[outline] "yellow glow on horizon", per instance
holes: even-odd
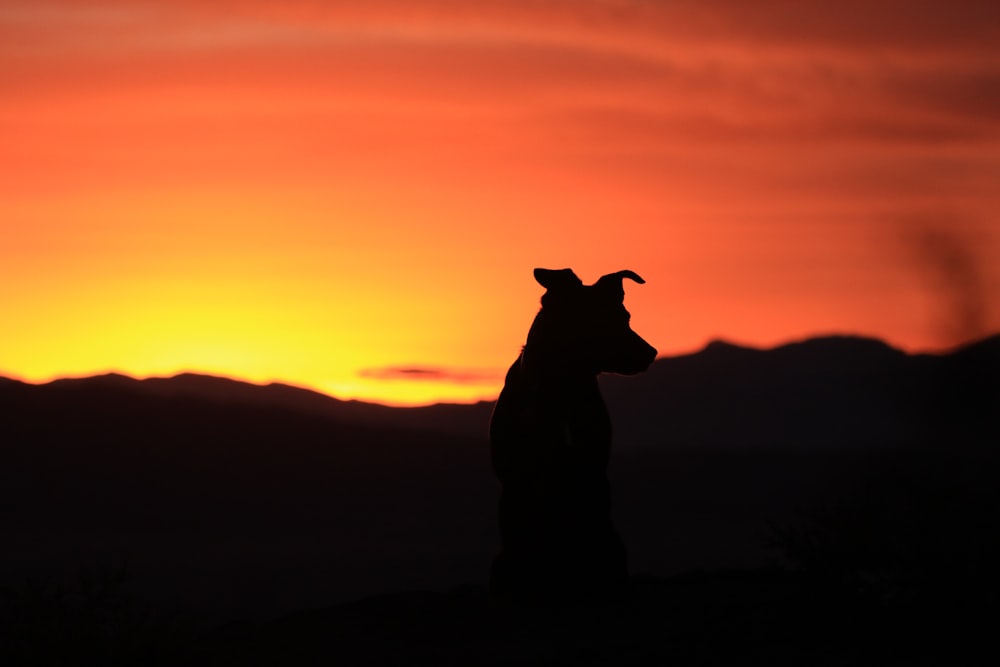
[[[157,377],[192,371],[263,383],[275,381],[313,388],[341,398],[355,398],[397,405],[493,399],[499,389],[498,380],[451,382],[446,379],[390,380],[361,377],[363,370],[416,365],[450,351],[457,365],[471,366],[481,360],[482,345],[465,342],[465,313],[421,285],[436,278],[415,264],[400,263],[400,270],[414,273],[413,279],[371,270],[370,252],[401,252],[385,242],[383,218],[392,214],[348,203],[341,208],[286,194],[283,198],[193,193],[133,193],[115,197],[93,195],[25,206],[16,213],[24,219],[47,222],[21,228],[13,248],[44,247],[46,264],[19,264],[20,281],[0,290],[8,308],[20,316],[0,333],[0,374],[32,382],[113,372],[139,377]],[[364,225],[342,225],[329,221],[366,218]],[[418,329],[408,324],[424,321]]]

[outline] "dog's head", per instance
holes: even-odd
[[[630,328],[630,313],[624,307],[623,278],[644,284],[643,279],[632,271],[625,270],[603,276],[593,285],[585,286],[571,269],[554,270],[537,268],[534,272],[535,280],[547,289],[541,300],[542,307],[529,333],[525,353],[525,363],[570,374],[610,372],[624,374],[634,374],[646,370],[656,357],[656,350]]]

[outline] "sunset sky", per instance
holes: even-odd
[[[625,286],[633,327],[665,355],[694,351],[716,337],[762,347],[829,332],[877,336],[908,350],[938,350],[1000,329],[1000,4],[994,0],[721,0],[367,0],[358,2],[131,0],[2,0],[0,21],[0,375],[32,381],[116,371],[140,377],[194,371],[305,386],[339,396],[401,404],[494,397],[522,343],[543,291],[532,279],[533,267],[574,268],[586,283],[619,269],[633,269],[648,283]]]

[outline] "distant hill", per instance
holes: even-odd
[[[261,386],[197,375],[144,380],[108,375],[36,385],[0,379],[0,582],[72,578],[81,570],[126,561],[135,587],[146,597],[215,618],[275,613],[385,592],[484,583],[496,545],[497,485],[490,469],[487,437],[490,403],[400,409],[348,401],[280,384]],[[769,525],[784,525],[872,488],[908,508],[933,496],[932,508],[970,507],[963,493],[979,493],[974,505],[985,512],[996,484],[1000,374],[1000,337],[993,337],[947,355],[907,355],[872,339],[820,338],[764,351],[718,342],[693,355],[661,359],[644,376],[601,379],[618,434],[611,472],[616,522],[628,546],[632,571],[659,574],[780,562],[782,555],[767,546]],[[919,522],[934,539],[935,510],[920,509]],[[951,514],[939,519],[957,533],[968,524]]]
[[[697,354],[658,360],[646,374],[628,378],[613,376],[602,377],[604,393],[615,417],[616,445],[625,448],[646,446],[675,448],[825,450],[899,448],[948,437],[943,431],[962,429],[995,443],[1000,440],[1000,356],[1000,336],[994,336],[943,355],[909,355],[876,340],[856,337],[832,337],[812,339],[765,351],[715,341]]]
[[[443,404],[421,407],[394,407],[354,400],[341,400],[316,391],[280,383],[260,385],[223,377],[186,373],[167,378],[136,379],[128,376],[113,373],[91,377],[56,380],[38,387],[52,389],[73,387],[99,391],[118,390],[165,398],[193,398],[234,405],[283,409],[353,424],[394,425],[401,428],[479,436],[487,429],[492,402],[473,404]]]

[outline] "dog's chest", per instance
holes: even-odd
[[[560,411],[555,422],[550,424],[547,430],[552,446],[572,458],[581,458],[591,461],[603,461],[609,456],[611,443],[611,427],[607,412],[602,402],[574,406],[571,410]]]

